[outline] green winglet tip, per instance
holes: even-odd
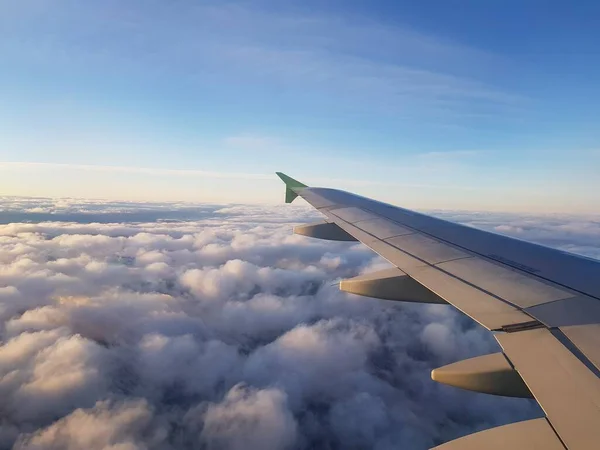
[[[308,186],[290,177],[285,174],[280,172],[276,172],[280,179],[285,183],[286,187],[285,202],[290,204],[298,195],[295,189],[304,188]]]
[[[292,203],[294,199],[298,197],[298,194],[289,188],[286,187],[285,198],[285,203]]]
[[[306,187],[308,186],[292,178],[281,172],[276,172],[276,173],[281,180],[285,183],[287,187],[292,189],[295,188],[299,188]]]

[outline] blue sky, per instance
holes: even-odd
[[[279,169],[310,184],[331,185],[413,208],[433,208],[581,212],[600,211],[600,112],[599,3],[591,2],[508,1],[302,1],[126,1],[24,0],[0,2],[0,194],[92,197],[109,199],[266,202],[281,201],[282,187],[272,173]]]

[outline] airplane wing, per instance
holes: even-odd
[[[461,361],[433,370],[433,380],[466,389],[498,395],[536,398],[546,417],[511,424],[479,432],[436,447],[440,450],[528,448],[573,450],[600,448],[600,261],[450,222],[339,190],[309,187],[279,172],[285,184],[287,204],[299,195],[326,217],[324,222],[296,227],[294,233],[323,239],[360,241],[393,264],[395,268],[342,281],[339,288],[347,292],[392,300],[428,303],[449,303],[492,332],[502,348],[502,352]]]

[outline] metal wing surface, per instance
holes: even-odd
[[[535,397],[547,417],[487,430],[435,447],[442,450],[491,448],[590,449],[600,447],[600,261],[450,222],[339,190],[308,187],[283,174],[277,173],[286,184],[286,201],[290,202],[298,195],[328,218],[325,223],[299,227],[298,233],[321,238],[360,241],[393,264],[397,268],[341,282],[341,288],[349,292],[394,300],[434,303],[447,302],[493,332],[503,352],[462,361],[434,370],[431,377],[437,381],[472,390],[502,395]]]

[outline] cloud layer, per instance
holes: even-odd
[[[292,224],[317,219],[317,214],[303,207],[152,205],[4,199],[4,212],[37,222],[0,224],[0,449],[184,449],[425,448],[473,431],[542,414],[532,402],[465,392],[433,383],[428,375],[431,369],[456,360],[497,350],[493,337],[448,306],[407,305],[346,295],[333,285],[336,280],[387,265],[361,245],[318,241],[291,235]],[[529,218],[451,213],[457,220],[558,245],[593,256],[600,254],[600,224],[580,218]]]

